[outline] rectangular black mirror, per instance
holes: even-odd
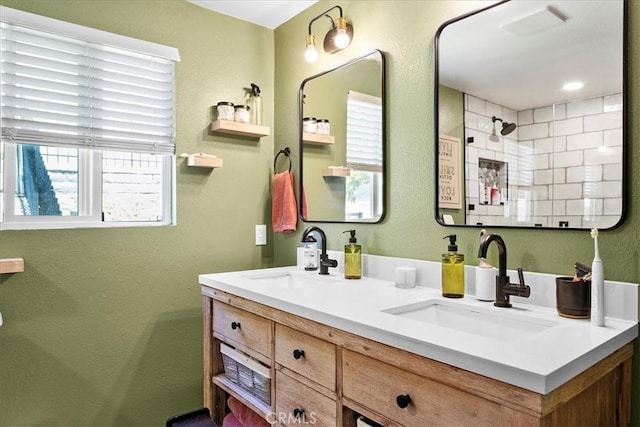
[[[309,77],[302,82],[299,95],[300,153],[300,191],[299,210],[301,218],[308,222],[324,222],[375,223],[383,220],[385,196],[385,71],[384,56],[381,51],[376,50],[368,54],[350,61],[334,69]]]
[[[445,225],[601,229],[613,228],[623,221],[625,210],[625,92],[626,0],[577,0],[521,1],[505,1],[447,22],[440,27],[436,35],[435,54],[436,178],[436,219]]]

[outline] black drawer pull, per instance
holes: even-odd
[[[233,321],[231,324],[231,327],[233,330],[240,329],[241,325],[240,326],[240,322]]]
[[[399,407],[403,409],[407,407],[411,402],[411,398],[408,394],[406,395],[398,395],[396,398],[396,402],[398,406]]]
[[[298,360],[299,359],[302,357],[305,357],[305,353],[304,350],[296,349],[293,351],[293,355],[294,359]]]
[[[293,410],[293,414],[296,419],[304,418],[304,414],[305,410],[302,408],[296,408]]]

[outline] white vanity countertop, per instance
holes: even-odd
[[[340,272],[330,268],[330,276],[321,276],[316,272],[307,272],[300,267],[280,267],[276,268],[200,275],[199,280],[203,294],[207,294],[207,288],[215,288],[278,309],[454,366],[543,394],[550,392],[634,339],[638,336],[638,321],[607,318],[604,327],[593,327],[588,320],[578,320],[559,317],[554,309],[524,304],[524,299],[512,297],[513,308],[497,308],[491,303],[478,301],[472,296],[454,300],[458,303],[491,311],[497,315],[515,319],[521,315],[555,325],[540,332],[509,339],[491,338],[427,323],[384,312],[386,309],[436,298],[446,304],[448,299],[442,297],[439,289],[421,286],[410,289],[398,289],[392,281],[367,277],[357,280],[345,280]],[[286,272],[301,279],[310,278],[308,286],[299,282],[277,285],[276,281],[254,280],[258,275],[262,278],[269,275],[282,277]]]

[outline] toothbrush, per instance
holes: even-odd
[[[600,258],[598,248],[598,230],[595,228],[591,230],[591,236],[594,240],[594,258],[592,263],[591,282],[591,323],[595,326],[604,326],[604,269],[602,260]]]

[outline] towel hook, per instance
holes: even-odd
[[[284,149],[280,150],[277,154],[274,159],[274,173],[276,169],[276,162],[281,153],[282,154],[283,154],[288,158],[289,162],[289,173],[291,170],[292,164],[290,156],[291,151],[289,147],[285,147]]]

